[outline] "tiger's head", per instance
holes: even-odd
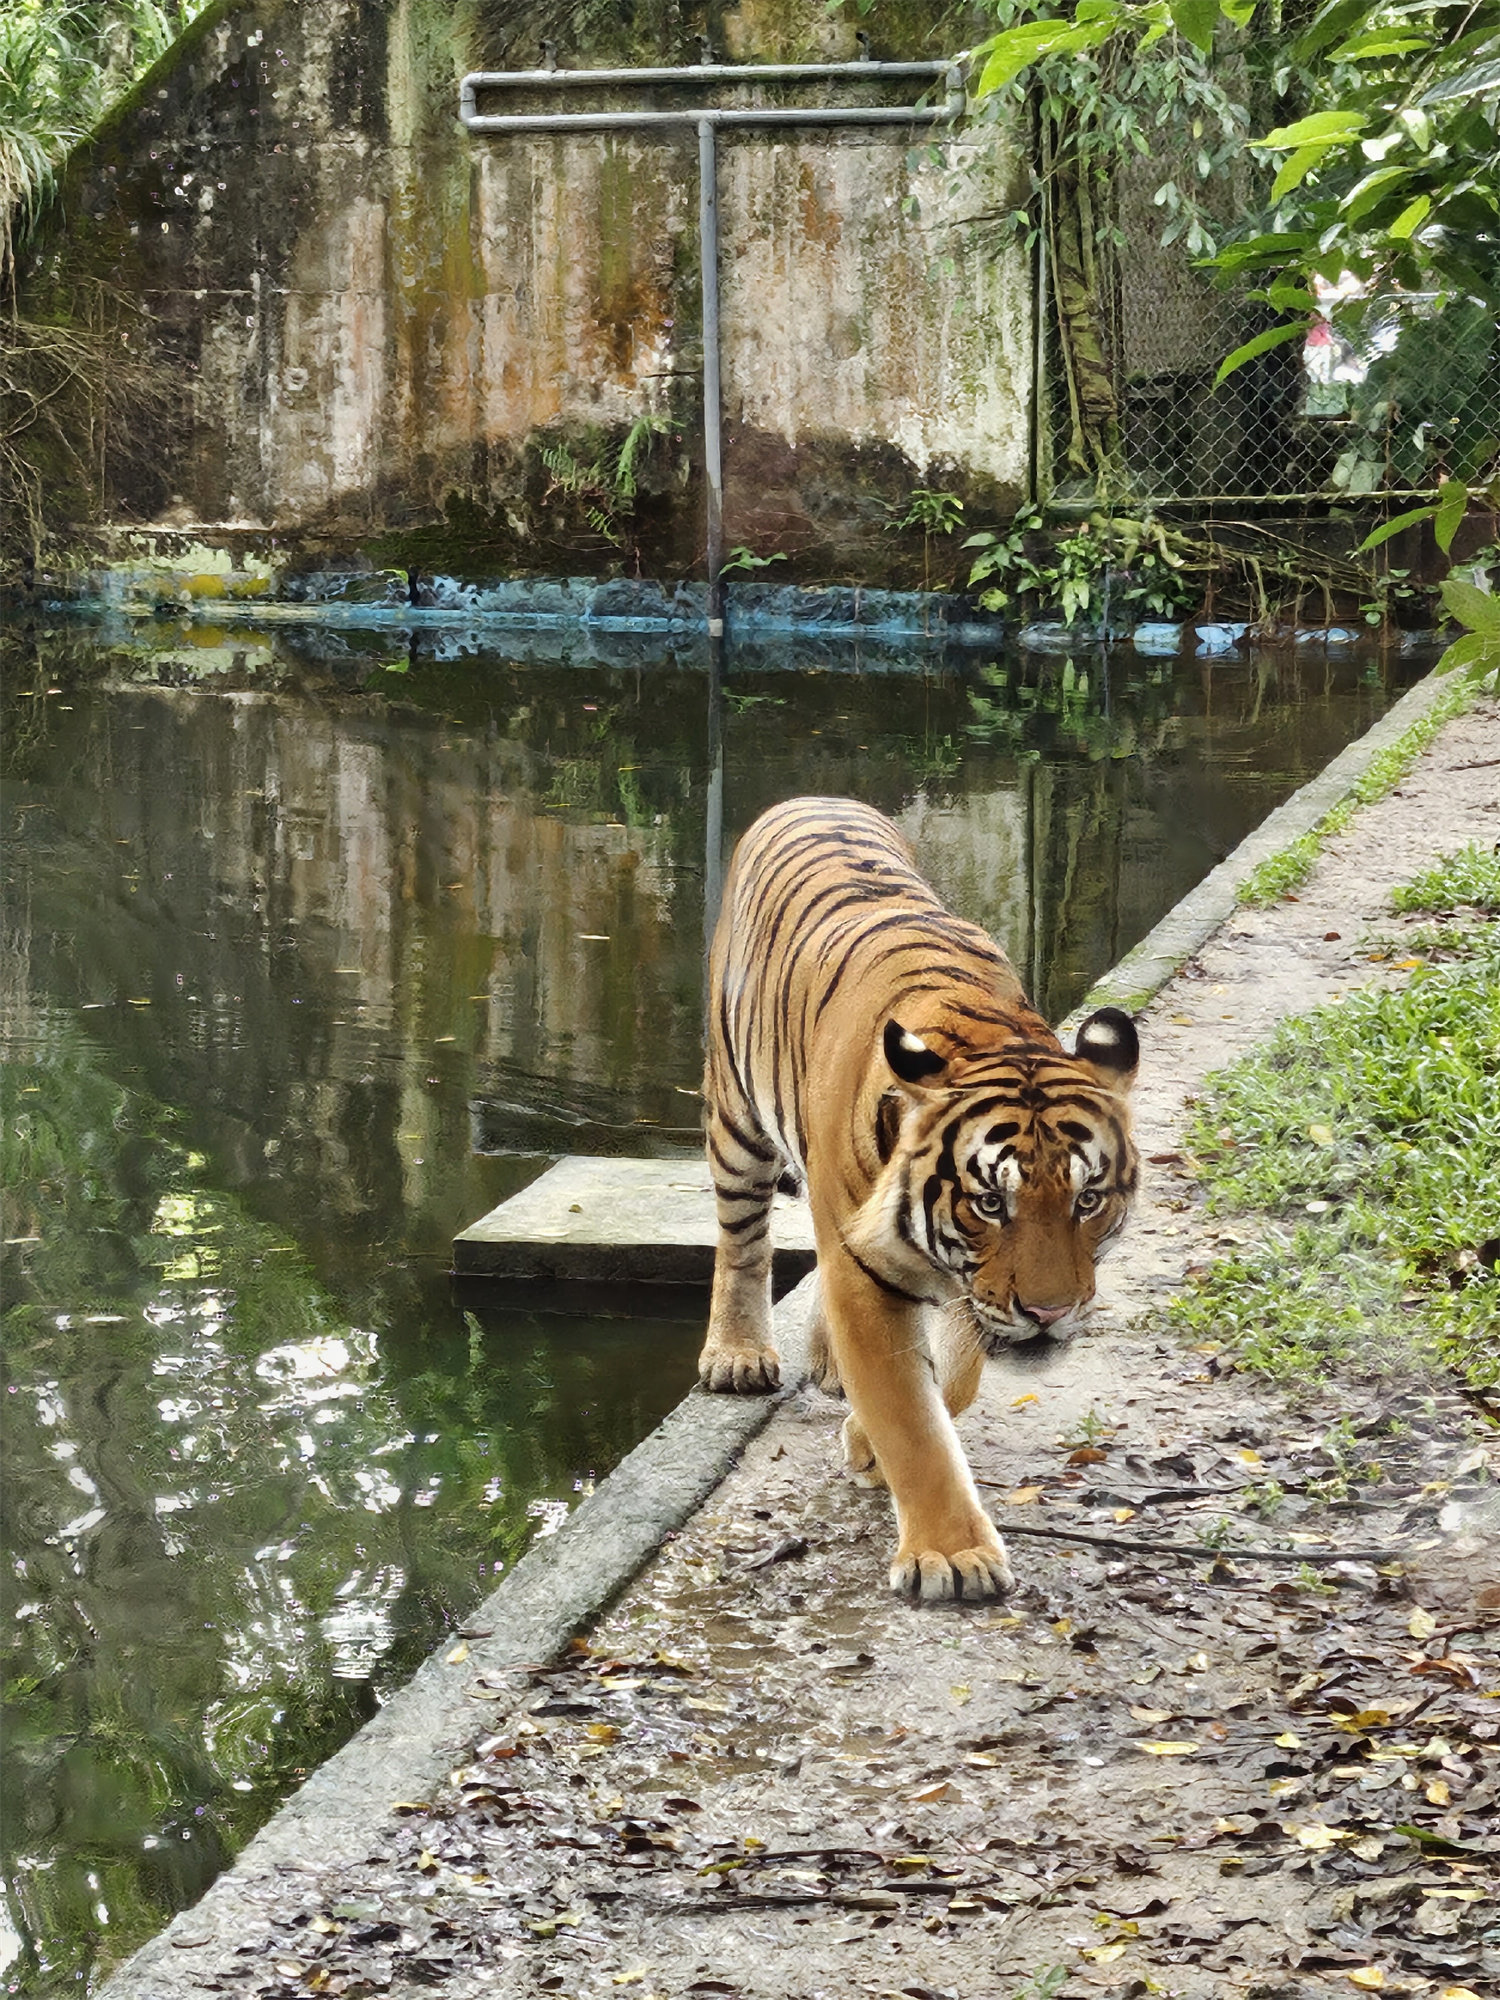
[[[946,1058],[892,1019],[884,1028],[884,1056],[890,1079],[877,1108],[877,1143],[884,1165],[849,1239],[868,1265],[890,1285],[931,1303],[966,1298],[978,1338],[990,1353],[1041,1337],[1066,1340],[1084,1324],[1093,1309],[1096,1262],[1124,1224],[1137,1182],[1137,1156],[1130,1134],[1128,1095],[1140,1057],[1135,1025],[1123,1011],[1105,1007],[1083,1021],[1071,1055],[1055,1044],[1020,1038]]]

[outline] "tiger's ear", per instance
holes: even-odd
[[[920,1037],[906,1030],[895,1019],[889,1019],[885,1026],[883,1044],[886,1061],[897,1080],[912,1087],[927,1084],[947,1069],[946,1061],[929,1048]]]
[[[1075,1042],[1075,1059],[1093,1068],[1101,1086],[1114,1093],[1124,1095],[1134,1082],[1139,1061],[1139,1040],[1130,1015],[1115,1007],[1105,1007],[1090,1015],[1079,1027]]]

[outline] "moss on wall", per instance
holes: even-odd
[[[23,292],[28,311],[67,318],[84,289],[119,299],[144,365],[170,386],[148,411],[89,415],[102,445],[47,469],[51,525],[60,535],[102,524],[213,536],[273,535],[343,559],[351,551],[469,575],[635,565],[665,575],[702,572],[695,162],[692,137],[471,138],[456,121],[458,79],[471,67],[535,67],[545,38],[568,65],[695,62],[702,32],[735,58],[813,60],[853,55],[856,18],[805,0],[678,5],[675,0],[323,0],[228,0],[207,13],[71,163],[50,237],[34,255]],[[777,133],[726,138],[719,182],[725,241],[726,492],[730,541],[780,547],[804,576],[906,581],[931,552],[886,530],[914,485],[943,483],[985,509],[1014,502],[1023,479],[1030,311],[1026,273],[1013,256],[937,269],[928,246],[947,221],[944,170],[918,170],[922,215],[908,215],[911,180],[903,135]],[[587,467],[647,418],[660,426],[640,488],[607,535],[555,473],[559,451]],[[915,4],[881,11],[879,55],[946,54],[957,27]]]

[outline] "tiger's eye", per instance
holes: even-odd
[[[1094,1212],[1102,1205],[1104,1197],[1101,1191],[1086,1188],[1077,1197],[1075,1203],[1075,1214],[1086,1215]]]
[[[970,1202],[976,1213],[986,1218],[997,1219],[1003,1218],[1006,1213],[1006,1203],[1002,1193],[983,1193],[970,1195]]]

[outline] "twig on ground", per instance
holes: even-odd
[[[1200,1560],[1237,1560],[1307,1564],[1365,1563],[1377,1565],[1402,1560],[1406,1551],[1399,1548],[1380,1550],[1265,1550],[1154,1542],[1107,1535],[1084,1534],[1072,1529],[1044,1527],[1005,1520],[997,1524],[1003,1534],[1017,1534],[1139,1553],[1182,1556]]]

